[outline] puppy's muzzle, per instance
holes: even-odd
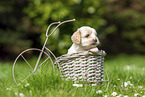
[[[92,44],[93,45],[99,45],[99,40],[97,39],[93,39]]]
[[[97,39],[93,39],[93,42],[97,42]]]

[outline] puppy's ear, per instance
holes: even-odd
[[[71,38],[73,42],[78,43],[76,44],[80,44],[80,41],[81,33],[79,28],[72,36]]]

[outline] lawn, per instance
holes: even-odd
[[[98,86],[90,86],[83,84],[78,86],[78,87],[73,85],[75,84],[71,81],[65,81],[62,77],[61,79],[60,74],[57,68],[56,66],[54,71],[52,65],[48,62],[45,64],[40,68],[32,75],[18,86],[15,84],[12,75],[12,67],[13,63],[11,62],[1,62],[0,65],[0,97],[105,97],[103,96],[109,97],[113,97],[112,93],[114,92],[114,95],[121,97],[127,96],[130,97],[136,96],[137,97],[142,97],[145,93],[145,56],[141,55],[120,55],[114,57],[106,56],[106,59],[104,63],[104,68],[105,70],[108,74],[110,81],[109,80],[110,84],[109,87],[107,91],[105,91],[106,89],[107,82],[104,82],[102,86],[96,87]],[[28,74],[30,70],[25,64],[22,63],[18,63],[20,64],[16,66],[15,71],[16,78],[18,82],[22,82],[20,81]],[[121,95],[123,96],[118,96]]]

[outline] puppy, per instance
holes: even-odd
[[[99,51],[97,47],[95,47],[99,45],[99,40],[97,36],[97,33],[95,29],[87,26],[82,26],[84,27],[78,28],[78,29],[72,36],[71,38],[73,42],[72,46],[68,49],[68,53],[66,54],[70,54],[86,51],[90,51],[94,53]]]

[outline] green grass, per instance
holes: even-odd
[[[14,63],[10,63],[4,62],[6,63],[0,63],[0,97],[16,97],[20,95],[22,93],[27,97],[104,97],[102,96],[106,95],[109,97],[111,97],[112,92],[116,92],[119,96],[120,93],[122,96],[127,95],[131,97],[135,96],[133,95],[137,93],[140,95],[137,97],[142,97],[145,93],[145,56],[137,55],[130,55],[132,56],[126,55],[122,55],[118,56],[109,58],[108,55],[104,63],[104,68],[107,73],[109,77],[110,81],[109,89],[105,92],[107,83],[108,82],[104,82],[102,87],[101,85],[100,87],[83,85],[83,87],[74,87],[72,81],[66,81],[62,78],[59,76],[61,76],[57,68],[58,67],[55,67],[55,71],[53,70],[52,65],[48,63],[44,65],[40,68],[32,75],[18,86],[15,84],[12,75],[12,64]],[[18,82],[22,82],[21,81],[25,76],[29,74],[30,69],[24,63],[20,63],[16,65],[15,72],[16,78]],[[128,82],[126,81],[130,81],[130,83],[134,85],[133,86],[129,85],[126,87],[122,87],[123,82]],[[103,91],[102,92],[101,95],[95,92],[99,90]],[[25,86],[28,82],[29,84],[30,85],[26,86]],[[138,87],[142,85],[142,88]],[[16,96],[15,92],[16,93],[18,94]]]

